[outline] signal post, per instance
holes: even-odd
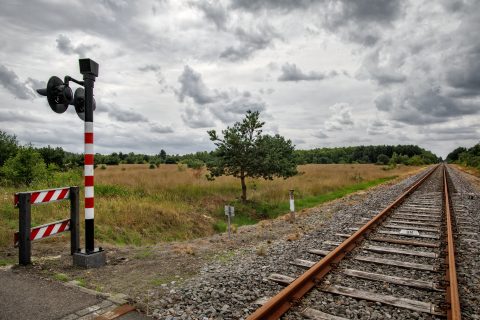
[[[79,59],[80,72],[83,76],[83,81],[77,80],[69,76],[65,76],[63,83],[58,77],[51,77],[49,81],[46,89],[36,90],[39,94],[47,96],[48,101],[50,106],[54,112],[59,113],[65,112],[69,105],[74,105],[76,111],[78,115],[84,122],[84,172],[85,194],[85,249],[80,249],[73,254],[73,264],[87,268],[104,266],[106,262],[106,256],[105,251],[101,248],[95,248],[94,243],[94,144],[93,121],[93,112],[95,108],[95,101],[93,95],[94,82],[98,75],[99,65],[94,61],[90,59]],[[78,84],[84,87],[76,90],[73,96],[72,91],[69,86],[70,81]]]

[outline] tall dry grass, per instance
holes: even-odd
[[[175,165],[161,165],[153,170],[147,165],[120,165],[109,166],[104,170],[97,168],[95,175],[96,182],[95,201],[96,239],[118,243],[142,245],[164,240],[186,239],[210,234],[214,232],[214,223],[223,218],[223,206],[240,198],[241,190],[239,180],[232,177],[220,177],[213,181],[208,181],[205,177],[205,171],[201,172]],[[268,208],[277,204],[288,202],[288,189],[295,189],[296,198],[316,196],[358,183],[393,176],[402,176],[419,168],[400,166],[391,170],[384,170],[382,166],[372,165],[339,165],[303,165],[298,168],[300,175],[287,179],[275,179],[271,181],[260,179],[247,180],[247,197],[255,203],[266,203]],[[1,216],[0,225],[0,247],[10,244],[11,233],[18,228],[17,210],[13,209],[11,195],[16,191],[24,191],[3,188],[0,199]],[[37,225],[68,217],[68,203],[36,206],[32,210],[32,222]],[[235,219],[240,222],[243,214],[246,222],[254,222],[251,218],[253,208],[239,207]],[[77,184],[81,184],[81,176]]]

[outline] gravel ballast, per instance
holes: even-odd
[[[358,227],[355,223],[362,222],[362,218],[370,218],[392,202],[423,173],[421,173],[393,185],[377,187],[367,192],[360,192],[309,210],[309,214],[298,216],[296,223],[291,225],[291,233],[273,237],[269,240],[268,234],[275,231],[265,224],[265,239],[254,246],[219,252],[210,262],[202,267],[198,275],[183,282],[174,281],[160,285],[143,296],[133,297],[143,309],[155,318],[162,319],[244,319],[260,306],[254,303],[261,298],[273,296],[281,290],[282,286],[266,279],[274,272],[295,278],[305,271],[289,263],[296,259],[318,261],[321,257],[307,253],[308,249],[333,249],[323,241],[344,241],[335,233],[353,233],[349,228]],[[411,311],[407,311],[373,302],[363,301],[314,290],[298,308],[294,308],[285,318],[292,319],[302,319],[299,310],[310,303],[319,307],[322,311],[352,319],[433,319],[432,315]],[[465,309],[466,319],[480,319],[478,301],[480,287],[479,275],[480,265],[478,247],[474,250],[465,242],[461,242],[460,253],[468,255],[475,254],[475,257],[462,258],[461,263],[465,265],[458,270],[464,274],[460,279],[461,294]],[[335,274],[327,276],[327,281],[364,290],[372,288],[381,293],[412,298],[420,295],[419,290],[401,286],[381,283],[349,277],[345,277],[338,281]],[[453,202],[464,201],[459,199],[469,198],[465,204],[469,209],[467,215],[477,214],[480,204],[480,197],[470,195],[476,193],[462,177],[462,173],[449,169],[453,185],[458,193],[451,197]],[[377,265],[372,272],[388,273],[413,278],[423,274],[424,280],[435,279],[430,272],[418,271],[390,266]],[[388,258],[427,264],[431,264],[437,259],[418,257],[413,258],[388,254]],[[365,263],[349,260],[345,266],[359,270],[365,269]],[[437,194],[441,191],[434,183],[427,182],[424,188],[433,195]],[[431,251],[439,251],[439,249],[408,247],[412,250]],[[439,295],[435,293],[428,293],[432,300],[438,299]],[[391,247],[403,248],[400,244]],[[380,245],[372,241],[370,245]],[[367,255],[376,255],[369,251]]]

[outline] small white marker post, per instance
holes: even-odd
[[[231,219],[234,215],[234,208],[233,206],[225,205],[225,214],[228,218],[228,237],[230,240],[231,236]]]
[[[290,191],[289,189],[290,206],[290,212],[291,222],[294,223],[295,223],[295,212],[294,195],[294,191],[292,188]]]

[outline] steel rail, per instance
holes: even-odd
[[[461,318],[461,312],[456,271],[455,258],[455,249],[453,233],[453,221],[450,206],[450,201],[447,177],[447,170],[445,164],[443,168],[444,177],[443,181],[444,185],[444,200],[447,229],[447,255],[446,260],[447,266],[446,270],[447,292],[446,297],[448,309],[447,310],[447,319],[460,320]]]
[[[246,320],[273,320],[278,319],[308,292],[319,283],[324,276],[338,264],[345,255],[352,250],[378,225],[385,219],[390,212],[400,204],[424,182],[439,166],[438,164],[419,179],[392,203],[381,212],[374,217],[362,227],[309,269],[253,313]]]

